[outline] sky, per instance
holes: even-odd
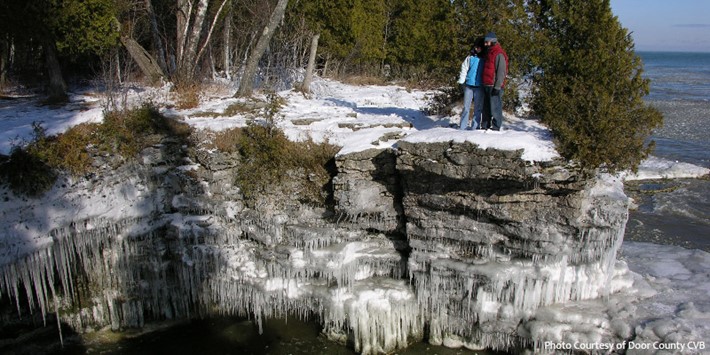
[[[612,11],[619,19],[623,26],[631,31],[638,51],[676,51],[699,52],[710,52],[710,1],[706,0],[610,0]]]

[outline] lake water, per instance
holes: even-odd
[[[651,91],[645,100],[664,114],[664,125],[655,131],[652,138],[656,143],[655,156],[675,161],[685,162],[710,168],[710,74],[710,53],[638,52],[644,63],[645,71],[644,76],[651,79]],[[631,212],[630,220],[627,225],[626,240],[646,241],[664,244],[672,244],[695,249],[710,251],[710,182],[706,179],[643,182],[627,184],[627,192],[634,197],[639,208]]]

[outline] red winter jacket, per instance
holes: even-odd
[[[487,49],[486,58],[484,62],[483,75],[482,81],[484,86],[492,86],[499,89],[505,86],[505,76],[507,75],[508,67],[508,56],[501,46],[497,43],[496,43]],[[499,56],[501,53],[504,60],[505,64],[504,68],[501,64]]]

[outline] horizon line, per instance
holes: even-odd
[[[644,52],[677,53],[693,53],[710,54],[710,50],[702,49],[696,49],[698,50],[690,49],[637,49],[639,48],[633,50],[636,52]]]

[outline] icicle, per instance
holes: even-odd
[[[63,336],[62,331],[60,318],[59,307],[58,302],[56,298],[56,295],[54,295],[54,290],[52,290],[54,300],[55,312],[55,317],[57,321],[57,324],[60,341],[61,348],[64,348]]]

